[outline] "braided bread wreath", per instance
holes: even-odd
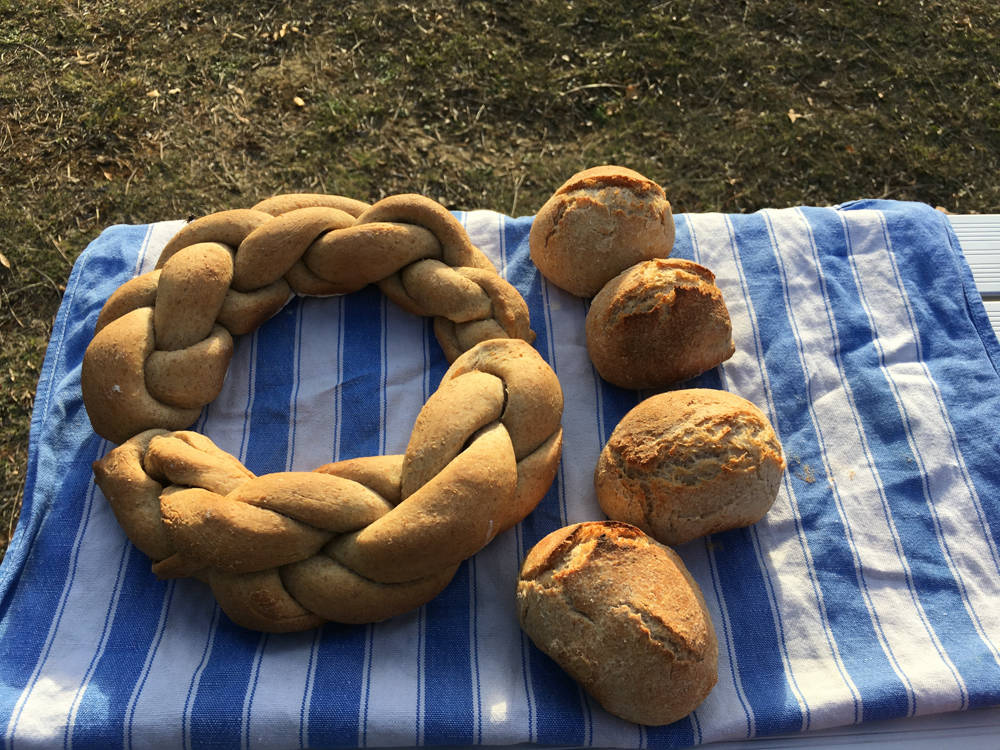
[[[153,570],[160,578],[192,576],[210,585],[223,611],[236,623],[256,631],[285,632],[313,628],[327,621],[367,624],[426,604],[448,584],[461,562],[532,511],[553,481],[561,453],[562,392],[556,375],[533,348],[526,303],[471,242],[458,220],[435,202],[417,195],[391,196],[371,206],[339,196],[300,194],[277,196],[246,210],[225,211],[188,223],[165,247],[155,270],[124,283],[106,302],[84,358],[81,380],[84,403],[96,433],[120,445],[94,464],[95,478],[129,539],[154,561]],[[346,294],[373,282],[407,311],[435,318],[435,333],[451,366],[419,414],[404,455],[358,458],[325,465],[310,472],[284,472],[257,477],[200,433],[185,431],[220,391],[232,353],[232,336],[251,332],[284,306],[293,292],[306,295]]]

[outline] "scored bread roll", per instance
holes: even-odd
[[[585,324],[588,353],[599,374],[613,384],[626,388],[658,388],[692,378],[724,362],[735,353],[730,317],[711,270],[691,261],[671,258],[645,261],[628,269],[609,282],[593,300]]]
[[[640,403],[621,420],[601,453],[595,471],[595,488],[599,503],[609,518],[633,524],[663,543],[675,546],[700,536],[754,524],[766,514],[776,498],[785,464],[780,443],[767,417],[754,404],[737,395],[713,389],[688,389],[661,393]]]
[[[718,642],[701,590],[675,552],[656,542],[631,525],[607,521],[575,524],[549,534],[530,551],[522,564],[517,587],[518,621],[531,640],[612,713],[634,723],[662,726],[682,718],[700,705],[717,682]]]
[[[663,190],[657,183],[630,169],[614,166],[601,166],[582,171],[565,182],[543,206],[533,221],[529,235],[530,258],[548,280],[576,296],[592,297],[609,281],[625,269],[643,260],[669,256],[674,242],[675,228],[670,205]]]

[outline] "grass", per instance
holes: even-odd
[[[454,209],[487,208],[515,215],[533,214],[563,180],[584,167],[613,162],[629,166],[662,183],[677,212],[744,211],[801,204],[826,205],[868,196],[920,201],[961,213],[1000,211],[1000,11],[993,2],[748,0],[742,2],[539,0],[515,2],[327,2],[296,0],[270,3],[146,0],[130,3],[0,0],[0,306],[0,551],[5,548],[20,506],[33,395],[53,318],[75,257],[104,227],[116,223],[143,223],[250,205],[264,196],[286,191],[327,191],[370,201],[398,192],[421,192]]]

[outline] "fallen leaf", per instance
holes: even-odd
[[[795,109],[789,109],[787,115],[790,120],[793,124],[799,119],[808,117],[808,115],[798,113],[793,110]]]
[[[111,181],[113,180],[113,176],[107,171],[106,170],[102,170],[103,175],[104,175],[107,180]]]
[[[147,92],[146,96],[154,99],[159,98],[160,94],[159,91],[154,89],[148,92]]]
[[[8,259],[0,252],[0,265],[1,265],[8,269],[11,269],[11,265]]]
[[[296,95],[293,99],[293,102],[296,106],[300,107],[304,107],[305,106],[305,102],[301,97],[297,96]]]

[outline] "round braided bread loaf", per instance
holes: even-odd
[[[533,342],[526,303],[512,286],[502,279],[451,213],[432,200],[418,195],[391,196],[371,206],[339,196],[301,194],[278,196],[246,209],[223,211],[191,222],[173,237],[163,251],[155,270],[125,283],[109,298],[98,318],[95,337],[85,353],[81,375],[84,403],[96,433],[118,444],[149,428],[183,429],[194,423],[202,408],[218,396],[233,352],[232,336],[251,332],[284,306],[292,294],[327,295],[350,293],[374,282],[392,299],[411,313],[435,318],[435,332],[449,363],[480,342],[501,337]]]
[[[193,576],[209,584],[226,614],[236,623],[255,630],[283,632],[312,628],[326,621],[365,623],[384,619],[425,604],[448,584],[460,563],[526,516],[540,501],[555,477],[561,450],[562,393],[556,375],[530,345],[520,340],[496,339],[479,344],[452,363],[440,386],[421,409],[404,455],[360,458],[325,465],[312,472],[285,472],[256,477],[237,460],[197,433],[150,429],[130,439],[94,464],[95,477],[123,529],[135,545],[154,560],[153,571],[162,578]]]

